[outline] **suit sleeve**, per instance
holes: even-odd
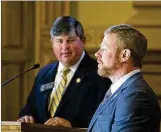
[[[112,131],[110,132],[150,132],[150,130],[148,130],[149,120],[151,120],[152,115],[150,114],[154,113],[152,111],[153,107],[149,100],[148,95],[147,93],[142,91],[143,92],[135,92],[128,94],[123,94],[118,100],[116,107],[114,122],[112,126]]]

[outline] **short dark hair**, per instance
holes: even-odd
[[[136,29],[131,25],[127,24],[118,24],[120,25],[116,25],[111,27],[105,31],[105,34],[112,33],[116,34],[117,38],[117,40],[116,42],[119,49],[129,49],[131,52],[131,56],[133,65],[135,66],[142,67],[142,61],[144,56],[145,56],[147,49],[147,39],[141,32]]]
[[[85,37],[83,28],[81,24],[77,19],[76,21],[76,18],[69,16],[61,16],[57,18],[53,24],[51,29],[50,31],[51,39],[54,36],[58,36],[62,34],[69,34],[69,33],[74,31],[79,38],[83,41],[85,41]]]

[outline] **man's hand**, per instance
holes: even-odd
[[[28,115],[24,116],[18,119],[17,121],[20,122],[30,123],[34,123],[34,118],[31,116],[26,116]]]
[[[69,121],[59,117],[54,117],[56,118],[51,118],[47,120],[44,124],[47,125],[58,126],[71,128],[72,126],[70,122]]]

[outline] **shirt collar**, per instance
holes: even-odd
[[[113,94],[125,81],[133,75],[141,71],[139,70],[141,69],[137,69],[127,74],[122,77],[117,81],[111,85],[111,93]]]
[[[84,50],[80,58],[77,63],[69,67],[72,72],[75,72],[81,62],[85,55],[85,51]],[[58,69],[58,73],[62,73],[61,72],[64,66],[61,62],[59,62]]]

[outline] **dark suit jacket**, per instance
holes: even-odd
[[[114,94],[109,97],[105,97],[104,101],[103,102],[99,107],[95,113],[92,119],[88,129],[88,132],[159,132],[160,120],[160,107],[154,93],[147,83],[146,83],[141,74],[142,73],[139,73],[135,74],[126,81],[123,84]]]
[[[102,100],[106,92],[111,84],[111,81],[108,79],[99,77],[97,74],[97,61],[89,57],[86,52],[85,56],[79,66],[66,90],[65,94],[63,96],[59,106],[55,114],[55,116],[64,118],[70,121],[71,122],[73,127],[88,127],[90,121],[96,109]],[[35,81],[33,88],[28,98],[26,106],[24,107],[20,113],[19,117],[21,117],[25,115],[32,115],[38,124],[39,123],[43,123],[50,118],[50,116],[48,110],[48,98],[51,92],[53,87],[53,83],[52,83],[55,79],[56,71],[57,73],[58,62],[52,64],[50,64],[45,67],[41,69],[36,78]],[[79,82],[77,81],[78,77],[81,81]]]

